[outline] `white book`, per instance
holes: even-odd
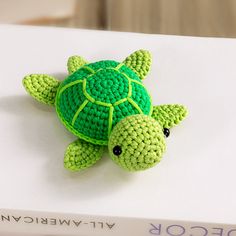
[[[68,235],[115,235],[207,236],[211,235],[236,236],[236,192],[235,187],[236,173],[235,169],[236,99],[236,39],[226,39],[170,36],[53,28],[0,25],[0,82],[0,161],[0,232],[4,235],[9,234]],[[77,138],[69,133],[60,122],[53,107],[40,104],[27,95],[22,85],[22,79],[26,74],[39,73],[49,74],[63,80],[67,75],[66,66],[68,56],[79,55],[92,62],[107,59],[121,61],[132,52],[141,48],[149,50],[153,56],[152,69],[144,83],[152,95],[154,105],[173,103],[185,104],[189,110],[189,115],[186,120],[172,130],[167,142],[167,150],[161,163],[151,169],[136,173],[129,173],[121,169],[105,154],[102,160],[89,169],[79,173],[71,173],[63,168],[63,158],[66,147]]]
[[[4,234],[9,233],[17,235],[19,234],[44,235],[61,235],[65,236],[70,235],[92,236],[90,235],[99,236],[115,236],[126,235],[149,236],[183,236],[188,235],[197,236],[210,235],[231,236],[235,236],[236,232],[236,225],[211,223],[166,220],[128,217],[118,217],[86,215],[45,212],[37,212],[10,210],[1,210],[0,219],[1,230]]]

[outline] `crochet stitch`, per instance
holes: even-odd
[[[77,140],[71,144],[69,146],[66,151],[64,162],[64,166],[68,169],[75,171],[86,169],[94,164],[102,157],[102,152],[103,154],[104,147],[99,145],[94,145],[81,139]]]
[[[109,141],[109,152],[112,153],[111,157],[119,165],[127,170],[132,171],[149,168],[161,161],[162,155],[165,150],[165,140],[164,135],[162,129],[160,125],[156,120],[151,117],[144,115],[132,115],[134,116],[129,116],[122,120],[117,124],[112,132],[111,138]],[[112,148],[115,146],[122,146],[122,153],[118,156],[113,154]]]
[[[61,121],[68,130],[79,138],[69,145],[65,153],[64,164],[67,169],[74,171],[85,169],[95,164],[102,156],[104,145],[108,145],[108,149],[111,157],[119,166],[129,171],[145,170],[159,163],[165,150],[165,135],[169,134],[169,129],[181,122],[187,116],[187,111],[185,107],[177,104],[173,105],[167,105],[153,106],[150,96],[142,81],[146,76],[150,69],[151,61],[151,56],[149,52],[144,50],[140,50],[133,53],[122,62],[118,62],[110,60],[104,60],[93,63],[89,63],[79,56],[73,56],[69,58],[67,63],[69,75],[64,81],[60,82],[51,76],[39,74],[26,76],[23,80],[23,84],[27,92],[33,97],[39,101],[51,105],[55,105],[58,116]]]
[[[129,115],[140,114],[150,115],[152,110],[151,99],[146,89],[137,75],[130,69],[127,66],[114,61],[102,61],[94,63],[88,64],[74,73],[61,83],[56,99],[57,112],[61,120],[68,129],[77,136],[95,144],[106,145],[111,131],[116,124],[122,119]]]
[[[58,87],[59,87],[60,82],[55,79],[52,77],[47,75],[39,74],[35,75],[33,74],[25,77],[23,81],[23,84],[26,89],[30,95],[40,102],[47,104],[52,105],[55,103],[55,99]]]

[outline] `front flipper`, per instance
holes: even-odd
[[[160,125],[164,128],[171,128],[176,125],[180,123],[187,115],[187,108],[182,105],[176,104],[172,104],[174,105],[166,105],[154,106],[153,109],[152,117],[159,122]]]
[[[71,74],[78,70],[79,68],[88,63],[88,62],[83,59],[82,57],[78,56],[72,56],[68,59],[67,66],[69,74]]]
[[[57,90],[60,84],[60,82],[54,78],[48,75],[40,74],[33,74],[26,76],[23,80],[23,84],[27,92],[33,97],[40,102],[51,105],[54,105],[56,96]]]
[[[101,159],[104,147],[105,146],[96,145],[85,141],[80,139],[79,139],[72,143],[68,146],[65,154],[64,163],[65,168],[72,171],[77,171],[85,169],[93,165],[99,160]]]

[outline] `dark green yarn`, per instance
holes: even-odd
[[[111,60],[103,60],[96,62],[85,65],[87,66],[94,70],[95,71],[100,70],[98,69],[114,68],[119,65],[119,62],[118,62]]]
[[[131,98],[137,103],[143,112],[143,113],[148,115],[150,112],[150,107],[152,106],[150,97],[148,93],[143,92],[144,89],[147,89],[142,86],[142,85],[136,83],[132,83],[132,94]]]
[[[129,89],[128,82],[127,78],[119,72],[112,69],[106,69],[99,71],[93,76],[87,79],[87,83],[86,90],[96,101],[101,101],[107,103],[115,103],[115,102],[127,97]]]
[[[109,107],[100,106],[96,104],[89,102],[87,105],[81,112],[76,120],[75,125],[74,123],[74,128],[88,137],[92,138],[92,139],[105,141],[107,140],[108,126]]]
[[[61,87],[65,86],[65,85],[70,83],[74,81],[81,80],[82,80],[91,74],[91,72],[87,70],[88,69],[81,67],[83,68],[81,68],[69,76],[63,81],[62,80],[62,84]]]
[[[133,108],[132,104],[131,104],[127,101],[114,107],[113,120],[113,127],[121,120],[125,117],[128,116],[132,115],[139,114],[138,110]]]
[[[114,61],[101,61],[95,63],[87,64],[76,71],[61,83],[56,100],[56,105],[58,114],[61,120],[70,131],[79,137],[93,143],[103,145],[107,144],[109,134],[115,125],[121,120],[127,116],[135,114],[143,114],[150,115],[152,106],[150,97],[147,91],[142,84],[142,82],[138,77],[131,69],[124,65]]]
[[[65,93],[64,91],[60,98],[60,102],[56,105],[58,106],[57,108],[60,112],[61,114],[64,118],[69,124],[73,122],[72,121],[74,115],[86,98],[82,92],[82,84],[80,83],[81,84],[77,84],[67,89]]]
[[[118,70],[122,73],[125,73],[130,79],[139,81],[140,83],[141,81],[141,80],[136,73],[129,68],[125,65],[124,65]]]

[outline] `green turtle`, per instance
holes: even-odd
[[[73,56],[69,58],[67,63],[69,74],[64,81],[60,81],[48,75],[42,74],[33,74],[26,76],[23,80],[23,84],[27,92],[37,100],[43,103],[55,106],[57,114],[61,121],[68,130],[79,138],[67,147],[64,159],[64,166],[68,169],[74,171],[78,171],[89,167],[95,164],[102,156],[105,146],[108,146],[109,153],[112,159],[120,166],[129,171],[145,170],[159,163],[166,148],[165,139],[169,134],[169,129],[183,120],[187,113],[187,109],[183,106],[178,104],[153,106],[151,98],[142,81],[146,76],[150,69],[151,61],[151,56],[149,52],[145,50],[139,50],[129,55],[122,63],[111,60],[104,60],[92,63],[88,62],[79,56]]]

